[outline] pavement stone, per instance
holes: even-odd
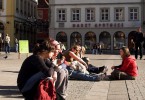
[[[139,76],[136,80],[118,81],[105,81],[95,82],[75,80],[69,80],[68,88],[67,92],[68,96],[67,96],[66,100],[145,100],[145,72],[144,74],[145,68],[145,60],[137,60],[137,62],[139,69]],[[8,55],[8,59],[4,59],[5,54],[2,52],[0,55],[0,100],[24,100],[18,89],[16,85],[16,81],[18,72],[22,63],[27,56],[27,54],[21,54],[21,59],[18,59],[18,54],[16,53],[11,53]],[[98,66],[107,65],[109,68],[109,72],[108,70],[107,74],[110,74],[111,70],[110,67],[114,65],[118,65],[121,63],[121,59],[119,55],[108,55],[102,54],[104,55],[98,55],[86,54],[85,56],[89,57],[90,59],[92,64]]]

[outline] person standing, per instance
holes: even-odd
[[[135,42],[134,40],[135,44],[135,57],[137,60],[138,56],[138,49],[140,54],[140,58],[141,60],[143,55],[142,52],[142,47],[143,37],[143,33],[141,32],[141,28],[140,26],[137,30],[135,37]]]
[[[97,44],[95,43],[93,46],[92,54],[97,54],[98,52]]]
[[[19,39],[15,38],[15,51],[17,54],[18,50],[18,40]]]
[[[131,39],[130,44],[130,48],[129,49],[131,54],[134,54],[135,48],[135,44],[133,39]]]
[[[6,55],[8,53],[10,53],[10,36],[9,38],[8,34],[6,34],[5,41],[5,51]]]

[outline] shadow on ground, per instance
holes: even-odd
[[[6,98],[23,98],[23,97],[19,91],[17,87],[18,86],[0,86],[0,96]]]
[[[120,59],[90,59],[93,60],[122,60]]]
[[[2,72],[13,73],[20,73],[17,71],[7,71],[3,70]]]

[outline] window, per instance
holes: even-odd
[[[115,19],[116,21],[120,21],[124,20],[124,9],[122,8],[115,8]]]
[[[139,17],[138,12],[139,14],[138,8],[129,8],[129,20],[139,20]]]
[[[101,11],[101,21],[109,21],[110,17],[109,19],[110,16],[109,15],[109,8],[102,8]]]
[[[80,9],[72,9],[71,14],[71,21],[80,21]]]
[[[66,9],[58,9],[57,12],[57,21],[61,22],[66,21]]]
[[[86,21],[95,21],[95,9],[93,8],[87,8],[86,11]]]
[[[0,0],[0,9],[4,8],[3,7],[2,2],[2,0]]]

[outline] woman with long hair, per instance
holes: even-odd
[[[136,59],[132,56],[131,55],[129,50],[128,47],[122,47],[120,50],[120,55],[122,59],[122,64],[118,66],[114,66],[110,67],[114,70],[113,71],[111,74],[110,79],[115,80],[135,80],[135,79],[138,75],[138,69],[136,61]]]

